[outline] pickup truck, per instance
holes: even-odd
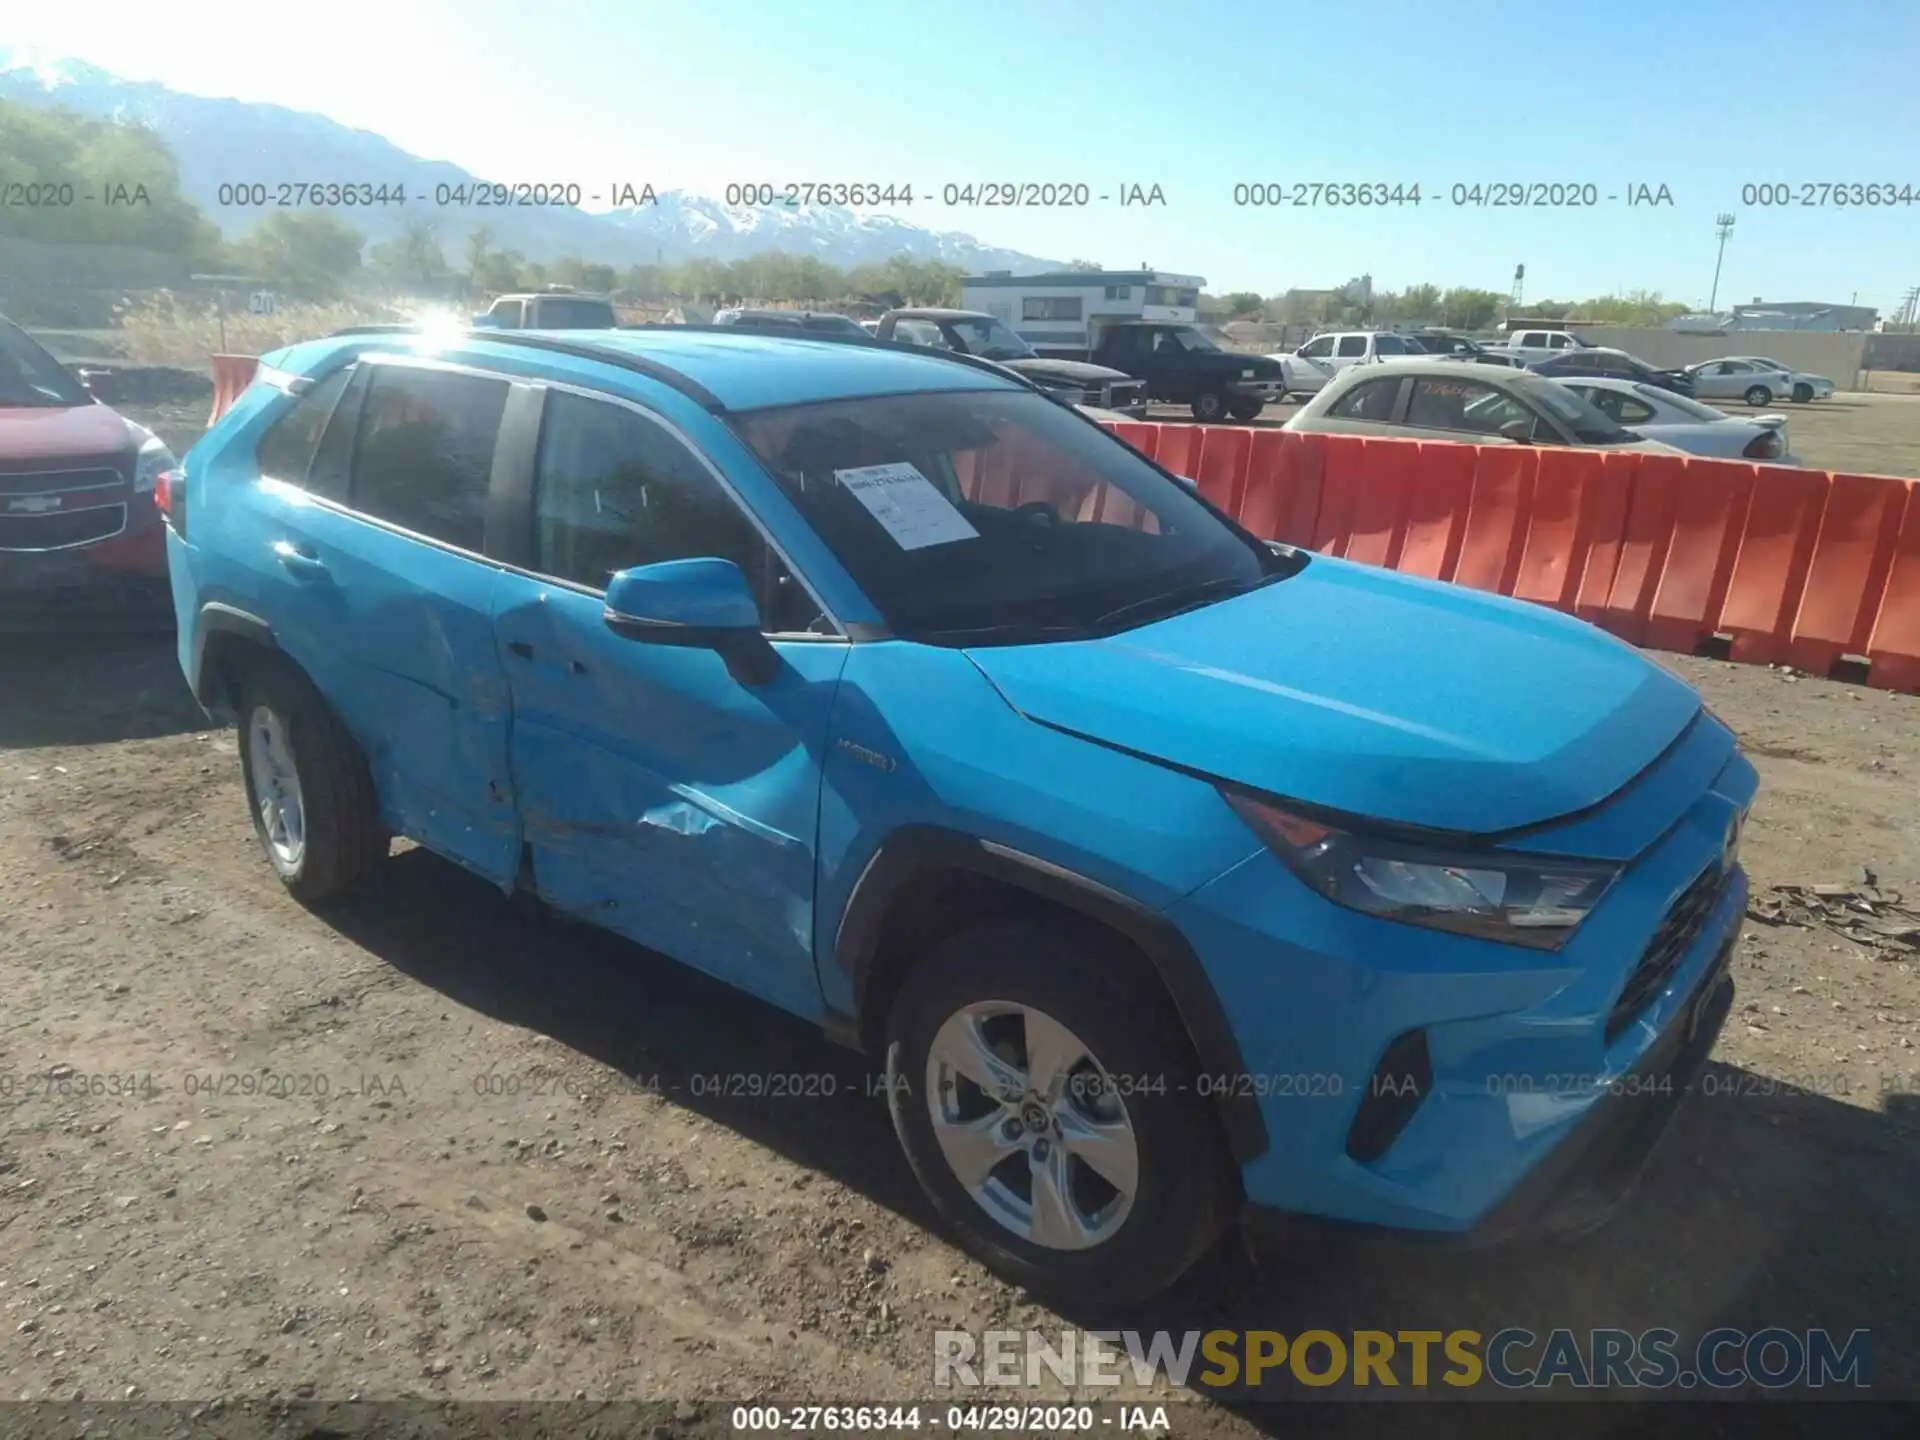
[[[1594,348],[1586,341],[1569,331],[1528,329],[1511,333],[1499,349],[1516,357],[1526,364],[1553,358],[1571,350]]]
[[[555,330],[607,329],[620,328],[620,321],[610,301],[604,298],[568,293],[529,293],[504,295],[496,299],[485,313],[473,317],[474,328],[493,328]]]
[[[1351,365],[1411,356],[1431,359],[1431,353],[1416,338],[1388,331],[1325,332],[1289,352],[1277,352],[1270,357],[1282,367],[1284,393],[1302,397],[1315,394],[1333,377]]]
[[[1003,322],[986,313],[952,309],[923,307],[895,309],[883,315],[874,329],[874,338],[925,346],[988,359],[1014,371],[1066,403],[1107,411],[1132,419],[1145,417],[1149,399],[1146,384],[1125,372],[1097,364],[1042,357]]]
[[[1088,357],[1093,363],[1118,370],[1145,382],[1149,399],[1188,405],[1196,419],[1215,424],[1228,417],[1243,423],[1255,419],[1266,405],[1285,395],[1285,374],[1278,360],[1224,350],[1194,324],[1127,320],[1091,323],[1093,345]]]

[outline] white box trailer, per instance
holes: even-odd
[[[1083,359],[1095,344],[1090,329],[1100,321],[1137,320],[1196,323],[1199,293],[1205,284],[1203,277],[1146,270],[1119,272],[1080,271],[1021,276],[999,271],[963,279],[961,308],[989,314],[1006,324],[1043,355]]]

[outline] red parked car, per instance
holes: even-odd
[[[163,525],[153,496],[157,480],[178,463],[159,438],[97,400],[82,381],[17,326],[0,316],[0,628],[63,628],[126,624],[163,626],[172,622]]]

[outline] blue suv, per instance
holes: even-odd
[[[1610,636],[1552,611],[1260,541],[1101,427],[992,364],[887,342],[666,327],[597,334],[357,331],[281,350],[163,487],[181,664],[203,706],[238,719],[244,789],[267,861],[302,902],[338,893],[407,836],[500,887],[621,933],[884,1056],[891,1116],[916,1177],[962,1242],[1013,1280],[1085,1299],[1139,1299],[1168,1287],[1230,1226],[1314,1217],[1468,1241],[1596,1224],[1634,1180],[1725,1021],[1746,886],[1737,844],[1757,783],[1733,736],[1686,685]]]

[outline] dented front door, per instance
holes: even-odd
[[[774,642],[785,663],[767,686],[744,687],[712,652],[650,645],[616,636],[603,625],[600,595],[510,572],[496,591],[495,626],[512,695],[512,762],[536,886],[543,899],[812,1019],[822,1013],[811,945],[821,766],[832,696],[847,653],[843,643]]]

